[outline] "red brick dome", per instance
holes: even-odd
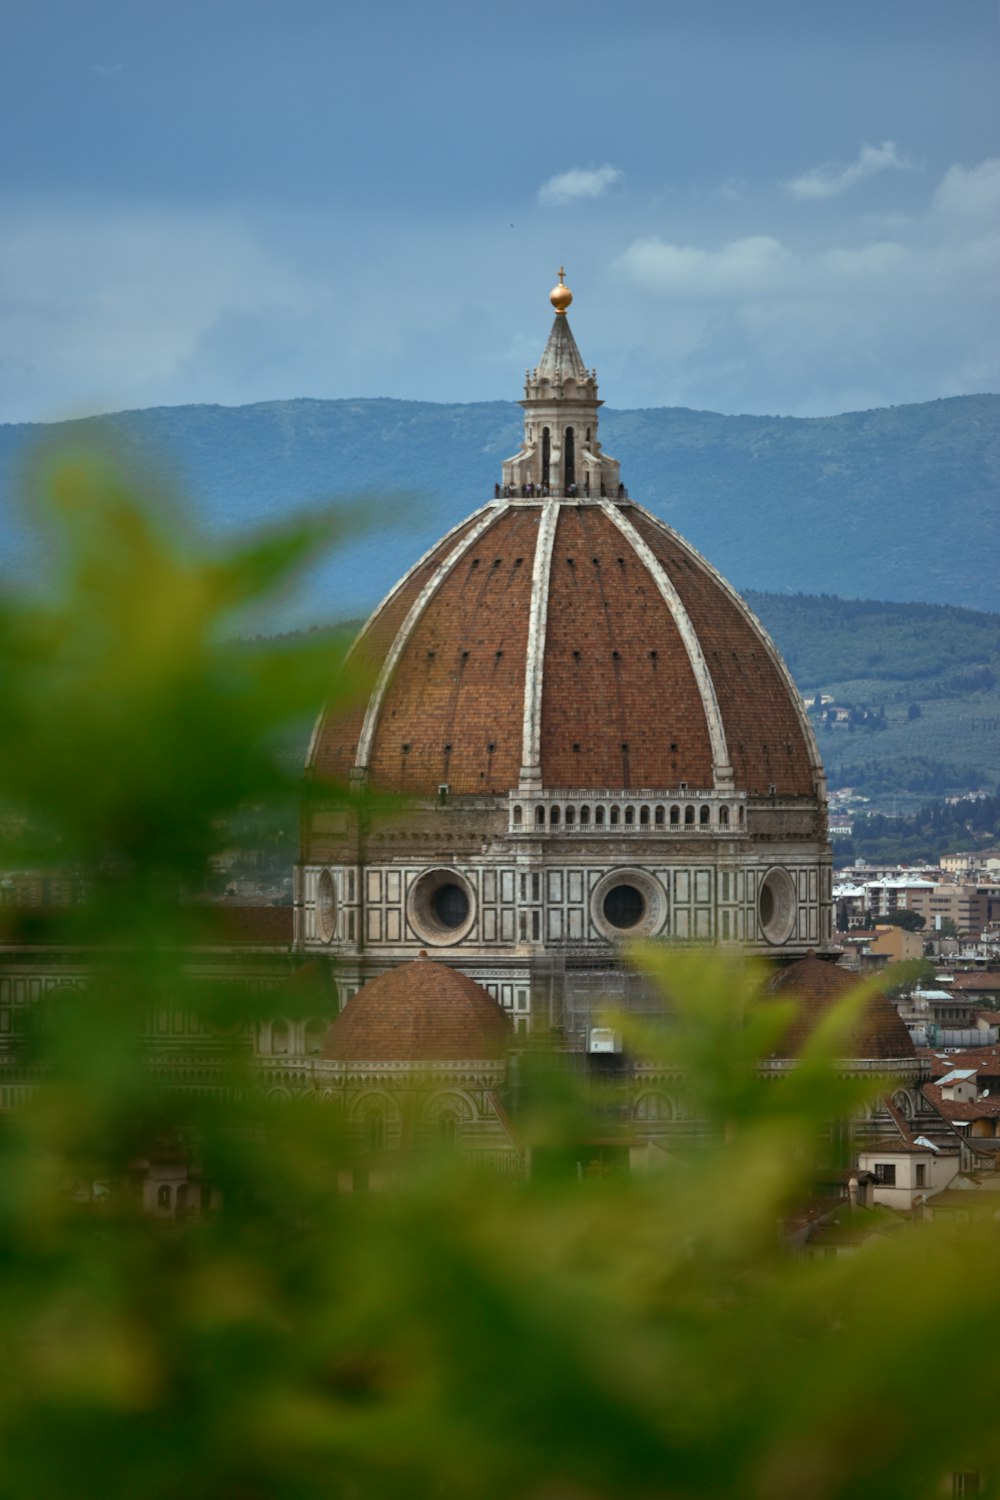
[[[512,1037],[512,1026],[504,1011],[481,986],[456,969],[421,958],[371,979],[352,997],[328,1030],[323,1055],[330,1059],[348,1062],[416,1062],[479,1061],[501,1058]]]
[[[375,685],[367,702],[350,714],[320,720],[310,762],[319,778],[344,781],[360,770],[377,788],[429,796],[446,783],[453,794],[504,793],[522,783],[526,766],[545,788],[655,788],[728,786],[755,796],[816,797],[823,769],[796,689],[763,628],[740,598],[698,553],[648,511],[626,499],[516,498],[490,503],[455,529],[414,567],[371,617],[354,648],[357,664],[370,671]]]
[[[765,997],[794,998],[800,1006],[782,1037],[774,1056],[790,1058],[797,1056],[826,1012],[859,982],[859,977],[811,954],[781,969],[768,983]],[[915,1047],[906,1026],[892,1002],[884,994],[878,993],[871,997],[850,1038],[848,1056],[853,1059],[899,1060],[915,1057]]]

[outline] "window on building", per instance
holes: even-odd
[[[875,1163],[874,1168],[874,1174],[878,1183],[884,1186],[896,1186],[896,1168],[895,1164],[889,1163]]]
[[[917,1188],[922,1188],[926,1186],[926,1165],[922,1163],[917,1163],[915,1170],[915,1180]]]
[[[168,1185],[162,1185],[157,1192],[157,1209],[169,1211],[171,1207],[171,1187]]]
[[[379,1111],[372,1111],[366,1116],[365,1125],[365,1138],[367,1148],[372,1151],[382,1151],[385,1146],[385,1115]]]
[[[326,1021],[315,1017],[307,1022],[305,1029],[305,1050],[308,1055],[318,1055],[322,1050],[328,1028]]]

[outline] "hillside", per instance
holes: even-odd
[[[829,695],[834,706],[853,710],[850,722],[834,725],[814,711],[812,717],[832,788],[851,786],[886,809],[907,810],[932,797],[997,786],[1000,781],[1000,616],[952,607],[767,594],[750,591],[746,597],[772,635],[805,697]]]
[[[603,412],[601,432],[607,449],[619,458],[631,493],[677,528],[741,589],[937,602],[995,611],[1000,605],[1000,398],[986,394],[824,418],[733,417],[676,408]],[[388,518],[323,569],[298,601],[300,619],[361,612],[385,592],[410,562],[458,519],[490,496],[503,458],[518,448],[522,412],[515,403],[449,405],[366,398],[348,401],[297,400],[231,408],[200,406],[152,409],[58,424],[0,426],[0,491],[9,502],[28,456],[39,447],[108,445],[190,496],[199,518],[216,531],[275,519],[310,502],[365,490],[377,497],[372,513]],[[9,503],[0,530],[0,557],[17,562],[21,554]]]

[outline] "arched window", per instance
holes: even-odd
[[[165,1184],[160,1186],[157,1192],[157,1209],[169,1211],[171,1207],[171,1188],[169,1184]]]
[[[670,824],[674,826],[678,825],[680,821],[680,810],[678,806],[675,805],[670,808]]]
[[[685,809],[684,820],[686,825],[694,825],[695,821],[695,811],[693,805],[688,805]]]
[[[579,821],[581,826],[588,826],[590,822],[590,808],[584,805],[580,810]]]
[[[650,811],[648,806],[643,806],[640,811],[640,826],[648,826],[650,823]]]
[[[635,817],[635,812],[633,807],[629,806],[625,808],[624,821],[627,826],[631,826],[634,825]]]
[[[567,427],[565,431],[564,446],[564,467],[565,487],[567,491],[575,484],[575,435],[573,427]]]
[[[739,804],[739,811],[738,818],[740,824],[743,824],[745,811],[743,804]]]
[[[550,824],[554,826],[559,824],[560,820],[560,809],[557,805],[553,805],[550,810]]]
[[[634,1113],[636,1119],[642,1121],[651,1121],[671,1120],[674,1116],[674,1110],[669,1097],[656,1093],[648,1093],[640,1097],[635,1106]]]
[[[616,806],[612,806],[609,815],[609,824],[612,826],[617,826],[620,821],[620,809]]]
[[[665,825],[665,810],[662,805],[658,805],[655,810],[654,818],[655,826],[660,827]]]
[[[720,826],[724,827],[728,827],[729,823],[729,808],[726,806],[721,806],[719,812],[719,818]]]
[[[385,1146],[385,1116],[380,1110],[371,1110],[365,1118],[365,1141],[367,1148],[372,1151],[382,1151]]]
[[[543,806],[539,805],[536,809],[536,813],[535,817],[536,825],[541,826],[545,825],[545,810]]]
[[[709,805],[705,804],[701,807],[700,812],[699,821],[702,826],[708,826],[710,819],[710,809]]]
[[[513,812],[513,822],[514,826],[521,826],[523,817],[521,805],[515,805]]]
[[[595,825],[603,827],[605,822],[605,810],[602,806],[598,806],[595,811]]]
[[[575,811],[572,806],[568,806],[565,810],[564,822],[565,826],[572,826],[575,821]]]
[[[549,427],[545,426],[542,430],[542,460],[541,481],[543,485],[548,485],[550,477],[551,436]]]
[[[453,1148],[456,1142],[458,1126],[458,1122],[454,1112],[445,1110],[438,1117],[438,1134],[441,1145],[447,1149]]]
[[[307,1022],[304,1033],[305,1049],[306,1054],[314,1056],[321,1054],[327,1030],[327,1022],[321,1018],[313,1017]]]

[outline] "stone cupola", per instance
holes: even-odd
[[[522,449],[503,464],[503,487],[508,498],[523,498],[527,489],[557,497],[618,498],[621,483],[619,462],[602,452],[597,435],[599,401],[596,370],[586,368],[569,325],[567,313],[573,294],[564,284],[564,270],[560,268],[559,283],[550,294],[556,317],[538,367],[526,372],[524,393],[525,431]]]

